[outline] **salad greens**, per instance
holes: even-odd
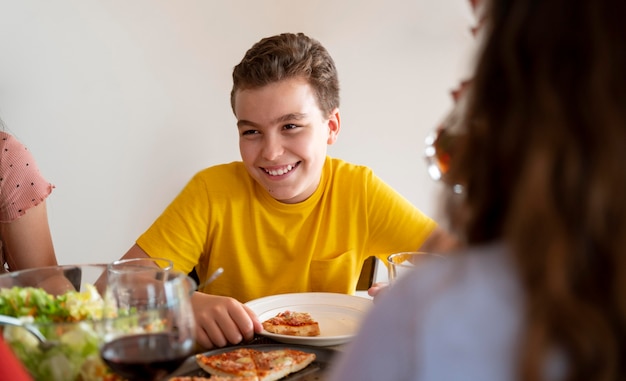
[[[59,301],[53,296],[41,289],[28,287],[24,288],[18,287],[0,290],[0,314],[16,317],[32,316],[36,316],[38,322],[48,322],[62,319],[63,312]]]
[[[16,287],[0,289],[0,314],[16,317],[32,316],[37,323],[60,322],[70,322],[91,319],[99,320],[105,317],[114,317],[118,315],[113,305],[105,303],[95,287],[86,283],[86,291],[71,291],[56,297],[39,288],[27,287]]]
[[[67,381],[80,380],[85,381],[120,380],[120,378],[112,373],[100,358],[99,351],[100,344],[109,330],[111,323],[119,327],[120,321],[106,319],[117,317],[117,311],[113,306],[105,302],[94,286],[86,284],[85,291],[71,291],[59,296],[54,296],[39,288],[19,287],[0,289],[0,314],[16,317],[28,323],[35,323],[47,338],[59,341],[59,345],[45,351],[40,348],[37,339],[23,328],[10,326],[4,327],[2,331],[5,339],[36,380],[53,381]]]

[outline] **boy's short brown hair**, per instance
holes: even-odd
[[[233,74],[233,85],[231,93],[231,106],[234,112],[235,106],[235,95],[238,90],[253,89],[286,79],[300,77],[305,79],[312,87],[316,95],[318,105],[324,115],[330,115],[332,111],[339,106],[339,84],[337,72],[334,61],[326,49],[316,40],[309,37],[302,33],[285,33],[261,39],[249,49],[239,64],[234,67]]]

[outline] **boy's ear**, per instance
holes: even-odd
[[[338,134],[340,130],[340,118],[339,109],[335,108],[330,115],[328,119],[329,134],[328,135],[327,144],[330,145],[334,144],[337,138]]]

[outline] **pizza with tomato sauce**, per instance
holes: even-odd
[[[316,354],[293,349],[280,349],[264,351],[250,348],[238,348],[233,350],[211,355],[203,354],[196,355],[196,362],[201,369],[210,374],[211,378],[195,377],[178,377],[170,379],[170,381],[276,381],[305,368],[316,359]]]
[[[310,314],[306,312],[284,311],[269,319],[262,322],[263,328],[267,331],[271,333],[294,336],[320,336],[320,329],[319,324]]]

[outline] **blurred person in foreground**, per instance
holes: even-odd
[[[2,380],[19,381],[32,381],[32,378],[24,366],[15,355],[10,347],[0,334],[0,377]]]
[[[380,296],[356,337],[334,363],[329,381],[372,380],[479,380],[483,381],[526,380],[610,381],[626,379],[626,143],[626,2],[619,0],[599,0],[580,2],[561,0],[496,0],[486,3],[482,43],[472,83],[468,91],[465,138],[459,141],[448,175],[463,187],[461,194],[446,194],[447,203],[459,209],[449,221],[466,246],[446,263],[421,267]]]
[[[262,39],[249,49],[234,70],[231,104],[237,123],[241,161],[212,166],[198,173],[123,257],[160,257],[172,260],[176,269],[187,273],[195,268],[201,283],[221,266],[225,274],[192,296],[198,328],[198,344],[206,348],[219,347],[249,339],[263,329],[255,313],[242,303],[265,296],[301,292],[321,292],[354,293],[363,263],[370,255],[384,258],[395,251],[409,251],[424,247],[441,247],[449,241],[437,224],[384,182],[365,166],[352,164],[327,155],[328,146],[336,143],[341,124],[339,109],[339,80],[334,61],[326,49],[317,41],[301,33],[286,33]]]

